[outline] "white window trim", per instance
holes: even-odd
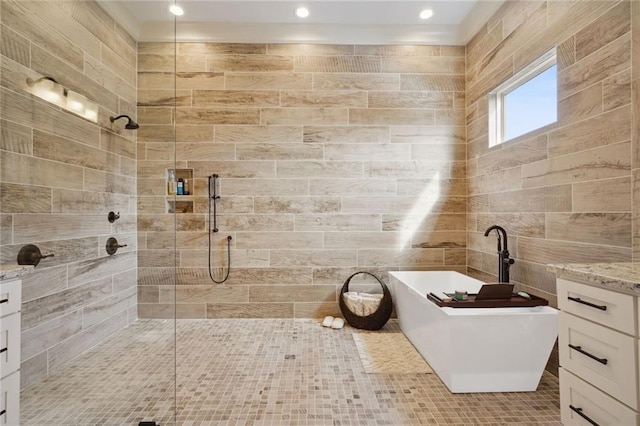
[[[488,93],[489,148],[505,142],[504,137],[504,125],[505,121],[504,112],[504,97],[517,88],[523,85],[535,77],[557,64],[557,57],[556,50],[554,47],[536,60],[490,92]]]

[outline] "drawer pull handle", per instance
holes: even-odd
[[[0,353],[6,352],[8,349],[7,347],[0,349]]]
[[[604,311],[608,310],[606,305],[598,305],[588,302],[584,301],[577,297],[573,297],[567,296],[568,300],[569,300],[595,308]]]
[[[595,360],[604,365],[607,365],[608,361],[606,358],[600,358],[582,349],[581,346],[577,346],[570,344],[568,344],[569,347],[594,360]]]
[[[0,304],[4,303],[8,303],[9,301],[9,299],[2,299],[1,301],[0,299]]]
[[[569,405],[570,409],[575,412],[584,419],[592,425],[595,426],[599,426],[599,424],[594,421],[585,414],[583,412],[582,408],[577,408],[572,405]]]
[[[6,410],[2,410],[1,412],[0,410],[0,416],[4,415],[6,412]]]

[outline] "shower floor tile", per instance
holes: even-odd
[[[21,425],[135,425],[144,420],[155,420],[160,425],[452,425],[542,424],[559,425],[559,399],[557,378],[545,372],[537,392],[516,393],[451,394],[435,374],[367,374],[362,367],[352,335],[355,330],[349,327],[339,330],[322,328],[317,321],[296,319],[226,319],[222,320],[178,320],[177,324],[164,320],[139,320],[65,366],[43,381],[24,390],[21,396]],[[398,324],[392,320],[382,331],[399,332]]]

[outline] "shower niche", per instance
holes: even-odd
[[[193,174],[193,169],[179,168],[174,169],[166,169],[165,189],[167,200],[167,213],[193,213],[193,193],[194,189]]]

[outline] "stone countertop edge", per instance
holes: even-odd
[[[5,280],[17,278],[34,272],[34,265],[0,265],[0,280]]]
[[[596,263],[574,264],[547,264],[546,269],[551,272],[554,272],[558,278],[570,280],[579,282],[603,288],[635,295],[640,296],[640,263],[632,262],[626,262],[624,263]]]

